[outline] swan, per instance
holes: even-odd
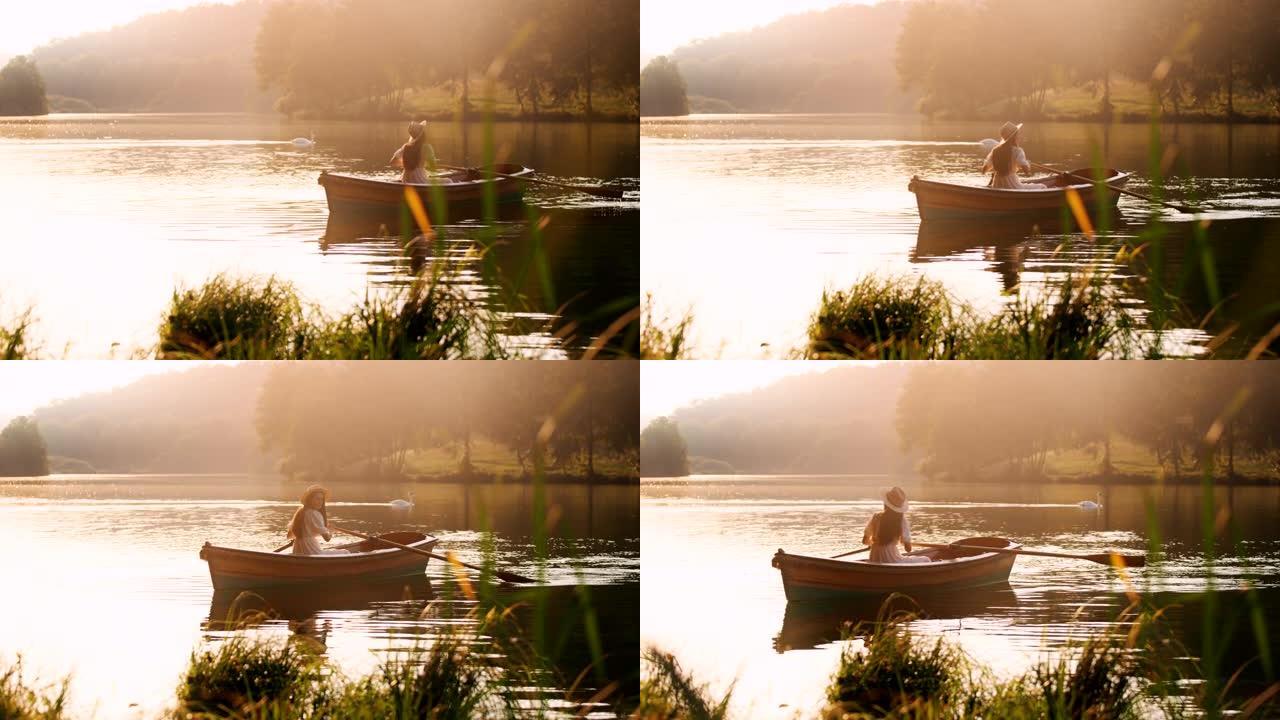
[[[295,147],[310,148],[316,146],[314,132],[313,130],[309,138],[298,137],[293,139],[291,142]]]
[[[399,499],[394,500],[389,503],[392,507],[399,509],[409,509],[414,507],[414,492],[410,491],[408,495],[409,500]]]
[[[1091,500],[1087,500],[1079,502],[1078,505],[1081,509],[1088,510],[1097,510],[1102,508],[1102,494],[1100,491],[1096,496],[1096,501]]]

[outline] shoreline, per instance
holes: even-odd
[[[1280,115],[1270,116],[1236,115],[1232,117],[1197,114],[1162,115],[1154,119],[1148,114],[1130,113],[1117,113],[1107,121],[1096,115],[1048,115],[1022,118],[1027,123],[1095,124],[1116,125],[1144,125],[1154,122],[1177,125],[1195,125],[1210,124],[1255,126],[1280,125]],[[989,116],[929,116],[918,114],[902,114],[890,112],[866,112],[862,113],[828,112],[741,111],[730,113],[692,113],[682,116],[640,115],[641,123],[660,121],[679,121],[691,119],[712,119],[745,117],[758,118],[835,117],[895,118],[907,122],[918,122],[925,124],[948,122],[965,123],[998,123],[1003,121],[1003,117]]]

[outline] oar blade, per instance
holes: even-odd
[[[1117,553],[1102,553],[1084,556],[1084,557],[1092,561],[1103,565],[1124,567],[1129,568],[1138,568],[1145,567],[1146,563],[1146,555],[1125,555]]]
[[[506,582],[517,584],[532,584],[537,582],[533,579],[508,571],[494,569],[495,576]]]

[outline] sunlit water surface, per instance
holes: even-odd
[[[212,646],[229,635],[224,621],[233,598],[213,591],[206,564],[197,556],[204,542],[253,550],[278,548],[302,487],[294,483],[238,477],[56,476],[46,481],[0,481],[0,544],[5,580],[0,586],[0,663],[22,654],[29,672],[49,681],[69,675],[76,715],[103,718],[154,718],[173,705],[176,688],[191,651]],[[565,689],[593,658],[582,628],[582,596],[588,597],[599,624],[609,677],[634,693],[639,591],[639,531],[636,487],[550,485],[547,504],[560,519],[551,538],[545,618],[552,633],[567,632],[567,644],[554,659],[560,677],[533,691],[557,703],[566,697]],[[426,643],[457,626],[472,624],[476,602],[466,599],[451,571],[432,560],[421,581],[329,588],[323,591],[265,594],[280,617],[251,632],[265,636],[310,638],[346,674],[359,677],[395,650]],[[520,485],[472,487],[448,484],[369,484],[335,487],[329,510],[331,521],[370,534],[405,528],[439,536],[438,551],[453,550],[462,561],[480,563],[485,540],[494,542],[498,567],[536,578],[541,570],[534,551],[531,488]],[[416,496],[413,510],[393,510],[387,502],[413,491]],[[582,703],[597,690],[590,676],[572,697]],[[501,590],[505,602],[517,600],[515,589]],[[519,616],[528,629],[533,611],[526,608]]]
[[[406,138],[401,122],[290,123],[277,117],[234,115],[55,115],[0,121],[0,325],[29,308],[36,321],[32,338],[46,355],[80,357],[125,356],[154,348],[158,328],[175,287],[195,287],[217,273],[277,277],[293,283],[305,300],[333,313],[350,309],[367,295],[401,283],[443,259],[437,254],[408,253],[397,239],[379,239],[377,223],[330,222],[324,190],[316,181],[323,169],[394,179],[387,160]],[[572,354],[636,301],[638,282],[638,137],[634,123],[514,123],[494,125],[495,157],[536,168],[545,178],[587,184],[618,178],[636,190],[620,202],[536,187],[527,194],[527,210],[547,220],[541,241],[548,282],[528,280],[535,249],[525,209],[504,214],[495,232],[500,243],[489,264],[479,262],[476,241],[482,229],[473,218],[436,228],[447,240],[444,254],[455,261],[444,278],[504,314],[534,321],[512,332],[511,346],[534,353]],[[477,166],[484,159],[483,125],[432,124],[429,137],[442,163]],[[289,140],[315,133],[314,149],[297,149]],[[576,329],[569,347],[555,338],[566,325]]]
[[[1280,638],[1280,491],[1269,487],[1218,489],[1214,500],[1227,512],[1240,541],[1209,567],[1202,552],[1200,488],[1074,485],[953,485],[879,476],[835,477],[704,476],[680,480],[645,480],[641,489],[642,573],[641,643],[672,652],[686,669],[721,693],[735,681],[733,701],[740,717],[814,717],[839,660],[841,624],[875,620],[878,603],[787,604],[778,571],[769,564],[776,550],[827,557],[858,549],[866,520],[882,505],[875,497],[888,485],[901,484],[911,497],[911,527],[917,542],[945,542],[984,534],[1011,538],[1031,548],[1070,553],[1094,553],[1110,549],[1143,554],[1152,535],[1145,504],[1150,498],[1167,560],[1122,577],[1106,567],[1087,562],[1025,556],[1017,558],[1008,585],[920,600],[922,616],[911,627],[929,636],[944,635],[1002,678],[1016,675],[1063,648],[1098,633],[1124,635],[1130,627],[1114,623],[1133,589],[1172,607],[1165,626],[1195,654],[1202,623],[1198,595],[1213,585],[1227,617],[1235,618],[1236,636],[1221,630],[1220,641],[1229,642],[1227,674],[1258,654],[1238,590],[1247,581],[1257,586],[1267,612],[1269,641],[1274,648]],[[1239,684],[1257,692],[1264,686],[1255,662]],[[1076,504],[1102,491],[1102,510],[1084,511]]]
[[[915,118],[875,116],[771,116],[745,115],[646,119],[641,123],[641,169],[648,186],[644,203],[642,291],[653,294],[660,315],[677,317],[692,308],[694,352],[700,357],[780,357],[804,347],[806,326],[825,289],[844,289],[868,275],[922,274],[943,282],[955,297],[983,311],[996,311],[1020,282],[1028,292],[1083,268],[1100,272],[1132,300],[1135,314],[1143,317],[1145,296],[1131,286],[1131,265],[1115,260],[1120,248],[1137,244],[1153,210],[1145,201],[1123,196],[1113,230],[1091,241],[1043,223],[1036,233],[1031,222],[922,224],[908,182],[913,177],[982,185],[980,141],[999,129],[984,123],[928,122]],[[1193,218],[1170,210],[1154,211],[1168,226],[1168,280],[1189,306],[1163,342],[1168,352],[1195,354],[1232,321],[1259,326],[1280,320],[1272,307],[1280,297],[1275,281],[1280,275],[1280,126],[1203,124],[1164,127],[1163,144],[1176,146],[1166,190],[1172,198],[1199,199],[1220,277],[1220,298],[1235,297],[1228,319],[1203,331],[1199,323],[1213,308],[1197,275],[1180,285]],[[1115,167],[1138,173],[1129,188],[1149,195],[1149,127],[1139,124],[1106,126],[1080,123],[1028,123],[1022,134],[1029,159],[1066,169],[1091,166],[1098,157]]]

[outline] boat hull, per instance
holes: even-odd
[[[434,189],[438,187],[445,203],[446,210],[451,218],[473,216],[482,209],[486,192],[490,187],[498,204],[518,203],[522,201],[526,183],[522,179],[533,174],[532,170],[519,165],[501,164],[494,167],[496,172],[517,176],[513,179],[499,177],[485,178],[481,172],[460,172],[441,177],[448,181],[438,184],[408,184],[395,181],[378,180],[341,173],[322,172],[318,181],[325,190],[330,213],[378,213],[386,215],[398,215],[406,205],[406,188],[412,188],[429,212],[434,208]]]
[[[430,560],[426,556],[396,548],[386,547],[369,540],[337,547],[351,551],[347,554],[311,556],[224,548],[205,543],[199,556],[208,563],[214,590],[234,590],[320,583],[362,581],[420,575]],[[384,534],[379,537],[424,551],[431,551],[438,542],[436,538],[419,533],[401,532]]]
[[[1097,207],[1099,192],[1109,207],[1116,208],[1121,193],[1105,186],[1100,187],[1074,179],[1055,176],[1029,181],[1053,184],[1051,188],[1036,190],[1011,190],[972,186],[925,180],[913,176],[908,189],[916,195],[919,214],[922,220],[973,219],[1027,215],[1050,215],[1062,212],[1067,206],[1067,190],[1074,190],[1079,195],[1086,209],[1092,210]],[[1104,173],[1107,184],[1123,188],[1127,183],[1131,175],[1109,168]],[[1078,169],[1071,172],[1086,177],[1095,177],[1091,169]]]
[[[773,559],[773,566],[780,571],[787,599],[790,603],[848,598],[854,596],[882,596],[897,592],[906,594],[942,592],[1007,582],[1010,573],[1017,556],[1009,553],[982,552],[944,548],[917,551],[911,554],[932,557],[935,562],[890,564],[840,560],[788,554],[780,549]],[[1006,549],[1018,549],[1019,545],[1003,538],[983,537],[961,540],[958,544],[977,545]]]

